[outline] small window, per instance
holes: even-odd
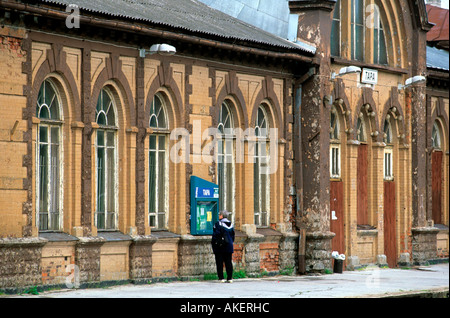
[[[384,179],[387,180],[393,180],[394,175],[393,174],[393,150],[391,147],[387,147],[384,151]]]
[[[333,140],[339,140],[340,138],[339,133],[340,129],[339,128],[339,119],[336,108],[333,106],[331,111],[330,118],[330,139]]]
[[[363,118],[362,113],[361,114],[358,119],[357,124],[357,140],[361,142],[365,142],[366,140],[365,130]]]
[[[441,140],[440,129],[437,121],[435,121],[434,125],[433,123],[432,134],[432,147],[436,149],[441,149]]]
[[[340,155],[340,145],[338,144],[331,144],[330,147],[330,174],[331,178],[340,178],[341,176],[340,166],[341,162]]]
[[[387,120],[385,120],[384,127],[384,138],[383,140],[385,144],[392,144],[392,130],[390,122]]]

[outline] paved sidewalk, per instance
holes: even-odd
[[[313,276],[281,276],[252,279],[237,279],[231,284],[214,281],[203,281],[156,283],[145,285],[135,285],[131,284],[104,288],[80,289],[50,291],[41,293],[37,296],[24,295],[20,297],[81,298],[212,298],[229,299],[252,298],[357,298],[396,296],[405,296],[429,290],[449,290],[449,263],[423,267],[417,267],[410,269],[380,269],[376,267],[363,270],[351,271],[345,271],[341,274],[333,274]]]

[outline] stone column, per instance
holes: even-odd
[[[412,207],[412,255],[413,263],[418,264],[426,264],[430,258],[435,258],[437,250],[437,230],[433,226],[431,218],[431,211],[427,212],[427,183],[432,181],[427,179],[427,136],[426,123],[427,119],[426,98],[426,83],[417,83],[405,89],[406,97],[406,109],[410,112],[411,118],[411,143]],[[426,63],[426,32],[430,30],[432,26],[425,18],[420,20],[416,17],[417,25],[414,25],[412,35],[409,59],[414,62],[411,67],[409,77],[426,74],[427,70]],[[418,2],[419,9],[424,9],[423,2]]]
[[[157,240],[157,238],[150,236],[132,236],[133,240],[130,246],[129,254],[130,274],[130,279],[135,283],[145,283],[152,278],[153,274],[152,267],[152,257],[153,245]]]
[[[35,237],[29,238],[0,238],[0,288],[4,289],[21,287],[42,285],[41,258],[42,250],[43,246],[49,241],[46,239]]]
[[[290,13],[299,15],[299,22],[297,38],[312,44],[316,47],[317,68],[315,74],[303,83],[302,88],[301,118],[300,123],[301,134],[303,171],[303,180],[308,181],[303,184],[303,211],[300,211],[301,215],[300,228],[306,229],[306,271],[321,271],[331,267],[331,239],[335,236],[330,230],[330,208],[329,152],[330,94],[331,90],[330,79],[331,72],[329,39],[331,31],[332,18],[331,14],[336,1],[326,0],[316,1],[289,1]]]
[[[93,283],[100,282],[100,266],[101,246],[107,241],[102,237],[90,237],[79,237],[79,240],[76,245],[75,259],[75,263],[78,267],[79,273],[79,281],[82,287]]]

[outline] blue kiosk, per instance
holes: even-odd
[[[195,176],[191,176],[190,183],[190,193],[191,215],[191,235],[212,235],[213,231],[213,225],[218,221],[219,203],[219,187],[215,184]]]

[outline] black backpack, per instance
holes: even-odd
[[[226,232],[225,231],[222,226],[218,225],[220,226],[220,234],[217,236],[215,238],[212,242],[212,243],[215,248],[219,248],[219,249],[224,247],[227,245],[228,241],[227,237],[224,232]]]

